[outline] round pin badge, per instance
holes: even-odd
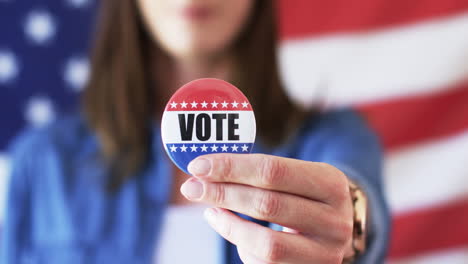
[[[182,170],[188,174],[187,167],[190,161],[201,155],[219,153],[251,153],[254,144],[256,133],[256,122],[252,107],[245,95],[233,85],[225,81],[211,78],[195,80],[186,84],[176,91],[167,104],[162,118],[161,129],[161,135],[164,147],[171,160]]]

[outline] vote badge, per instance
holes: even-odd
[[[254,144],[256,132],[256,124],[253,110],[248,100],[242,92],[231,84],[222,80],[209,78],[195,80],[183,86],[175,93],[167,104],[162,118],[161,131],[162,140],[166,151],[173,162],[182,170],[188,174],[187,167],[190,161],[201,155],[217,153],[251,153]]]

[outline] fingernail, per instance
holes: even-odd
[[[199,159],[197,159],[190,162],[188,166],[188,170],[192,175],[197,176],[208,176],[211,170],[211,161],[207,159],[201,158]]]
[[[203,184],[195,178],[191,178],[182,185],[180,190],[183,195],[188,199],[193,200],[199,199],[202,197],[203,193]]]

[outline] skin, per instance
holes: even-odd
[[[353,219],[352,202],[350,197],[347,177],[340,171],[331,165],[259,154],[212,154],[199,157],[189,164],[190,176],[174,169],[174,185],[171,200],[172,204],[203,203],[213,206],[205,211],[204,216],[215,231],[238,247],[239,254],[244,263],[253,264],[278,263],[300,264],[321,263],[341,263],[344,256],[351,254]],[[155,42],[167,54],[158,58],[159,63],[163,62],[167,72],[159,74],[163,88],[171,93],[181,85],[196,78],[211,77],[229,80],[230,74],[232,68],[230,46],[242,30],[251,12],[255,0],[137,0],[144,21]],[[242,219],[228,210],[239,212],[263,220],[276,223],[286,228],[281,232],[272,230]],[[187,15],[187,10],[195,10],[204,12]]]

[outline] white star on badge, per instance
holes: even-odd
[[[239,103],[238,104],[235,100],[232,104],[231,102],[232,106],[232,107],[237,108]]]
[[[202,145],[204,146],[200,147],[202,152],[207,152],[208,147],[206,145]]]
[[[227,108],[229,103],[228,104],[225,100],[222,104],[221,102],[223,108]]]
[[[207,101],[204,101],[201,103],[202,107],[203,108],[207,108],[208,103],[205,102]]]
[[[177,147],[173,145],[171,148],[170,146],[171,152],[176,152],[177,151]]]
[[[191,148],[191,152],[197,152],[198,147],[194,145],[191,147],[189,148]]]
[[[243,104],[242,102],[242,107],[245,108],[247,108],[249,103],[245,102]]]
[[[188,102],[187,104],[184,100],[181,104],[182,108],[187,108]]]
[[[233,152],[234,151],[237,152],[238,150],[238,146],[237,145],[233,145],[231,148]]]
[[[228,146],[226,146],[225,144],[221,147],[223,152],[227,152],[228,150]]]
[[[177,103],[174,101],[170,104],[171,106],[171,108],[176,108],[177,107]]]
[[[213,108],[217,108],[218,103],[215,101],[214,100],[211,104]]]
[[[213,152],[217,152],[218,148],[218,146],[214,145],[212,146],[211,147],[211,151]]]
[[[249,151],[248,150],[248,146],[244,144],[242,147],[242,151],[245,152]]]
[[[181,148],[180,146],[181,152],[187,152],[187,148],[184,144]]]
[[[197,104],[194,100],[191,104],[192,109],[193,108],[197,108],[198,102]]]

